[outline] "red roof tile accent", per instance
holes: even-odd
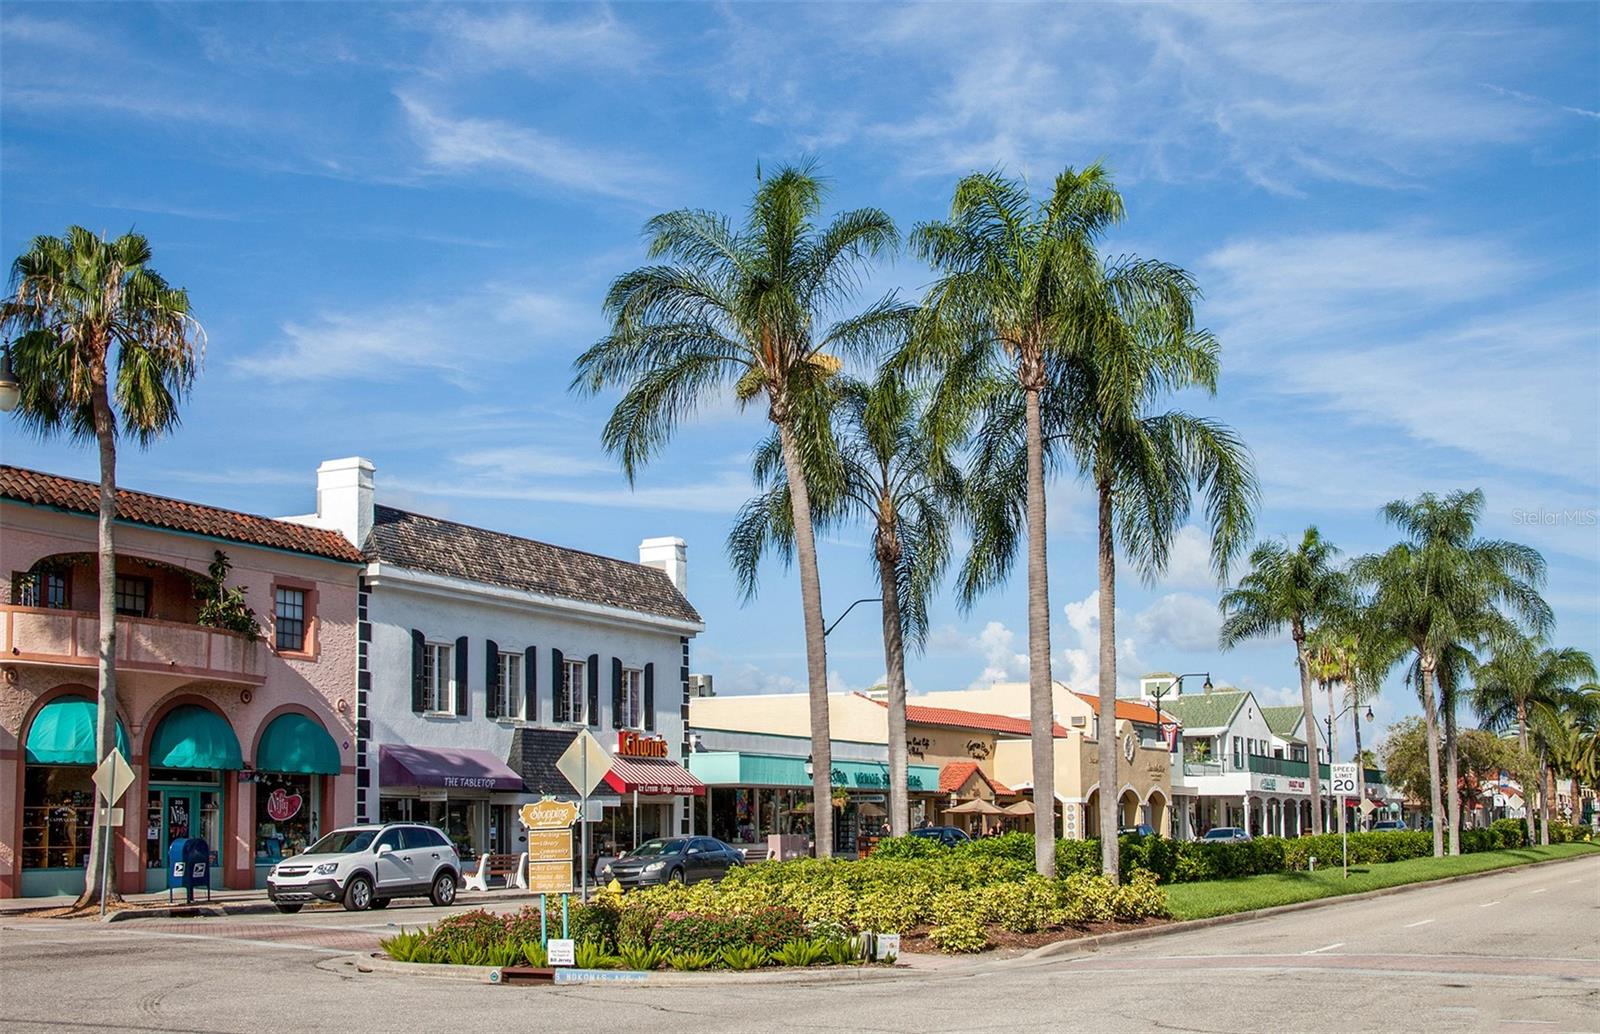
[[[950,708],[908,704],[906,709],[908,722],[954,728],[988,731],[1025,736],[1031,735],[1031,725],[1028,719]],[[1053,723],[1053,736],[1059,738],[1067,736],[1069,731],[1058,723]],[[881,700],[873,700],[885,709],[888,702]]]
[[[119,488],[116,494],[117,517],[119,521],[204,535],[236,542],[291,551],[355,563],[363,562],[362,553],[336,532]],[[0,497],[86,515],[98,514],[99,484],[92,482],[0,464]]]
[[[1153,707],[1136,701],[1117,699],[1115,706],[1116,719],[1151,725],[1157,724],[1157,714]],[[1073,694],[1090,705],[1093,712],[1098,716],[1100,704],[1098,696],[1082,693]],[[1163,722],[1176,723],[1178,719],[1169,711],[1164,711],[1160,717]]]
[[[947,763],[940,769],[940,793],[956,793],[975,773],[989,785],[993,793],[999,795],[1009,795],[1014,792],[1004,784],[987,776],[976,761],[952,761]]]

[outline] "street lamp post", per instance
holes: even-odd
[[[20,385],[12,370],[9,342],[0,348],[0,412],[12,412],[20,402]]]
[[[1364,785],[1364,763],[1362,758],[1361,733],[1361,721],[1363,717],[1369,722],[1374,720],[1370,705],[1366,705],[1364,714],[1357,713],[1354,720],[1355,760],[1357,768],[1357,793],[1358,805],[1365,800]],[[1362,705],[1356,702],[1352,702],[1336,714],[1326,715],[1323,720],[1327,731],[1327,742],[1331,744],[1333,733],[1333,725],[1351,712],[1358,712]],[[1346,822],[1343,802],[1330,802],[1336,804],[1342,832]],[[1333,760],[1330,751],[1330,765]],[[1356,822],[1360,822],[1359,812]]]
[[[850,604],[842,614],[824,629],[824,637],[826,638],[834,629],[857,606],[862,603],[878,602],[882,602],[882,597],[861,598]]]
[[[1171,684],[1158,689],[1152,693],[1155,703],[1157,729],[1158,735],[1163,735],[1161,717],[1161,701],[1167,694],[1181,695],[1181,687],[1184,679],[1188,677],[1200,676],[1204,678],[1202,688],[1204,692],[1210,692],[1213,688],[1210,672],[1195,672],[1178,675]],[[1168,750],[1177,751],[1177,739],[1175,736]]]

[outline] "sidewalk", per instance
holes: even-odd
[[[130,906],[115,914],[121,916],[163,915],[170,909],[209,909],[205,914],[227,915],[277,913],[263,889],[213,889],[208,901],[204,891],[197,891],[193,905],[186,904],[184,892],[174,890],[170,903],[166,891],[124,895],[123,901]],[[459,892],[452,908],[511,903],[522,904],[534,901],[540,896],[517,889],[495,889],[485,892]],[[70,907],[76,896],[59,896],[0,899],[0,917],[24,915],[28,913]],[[318,904],[322,907],[339,908],[336,904]]]

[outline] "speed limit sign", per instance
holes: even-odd
[[[1330,765],[1330,772],[1331,792],[1337,796],[1350,796],[1357,793],[1357,765],[1353,763],[1342,763]]]

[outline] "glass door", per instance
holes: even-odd
[[[222,823],[221,793],[215,788],[175,787],[153,787],[149,790],[146,851],[146,891],[159,891],[167,888],[167,875],[176,859],[171,856],[171,845],[175,839],[197,837],[205,839],[210,849],[210,862],[213,869],[219,864]],[[217,886],[219,877],[212,876],[212,885]]]

